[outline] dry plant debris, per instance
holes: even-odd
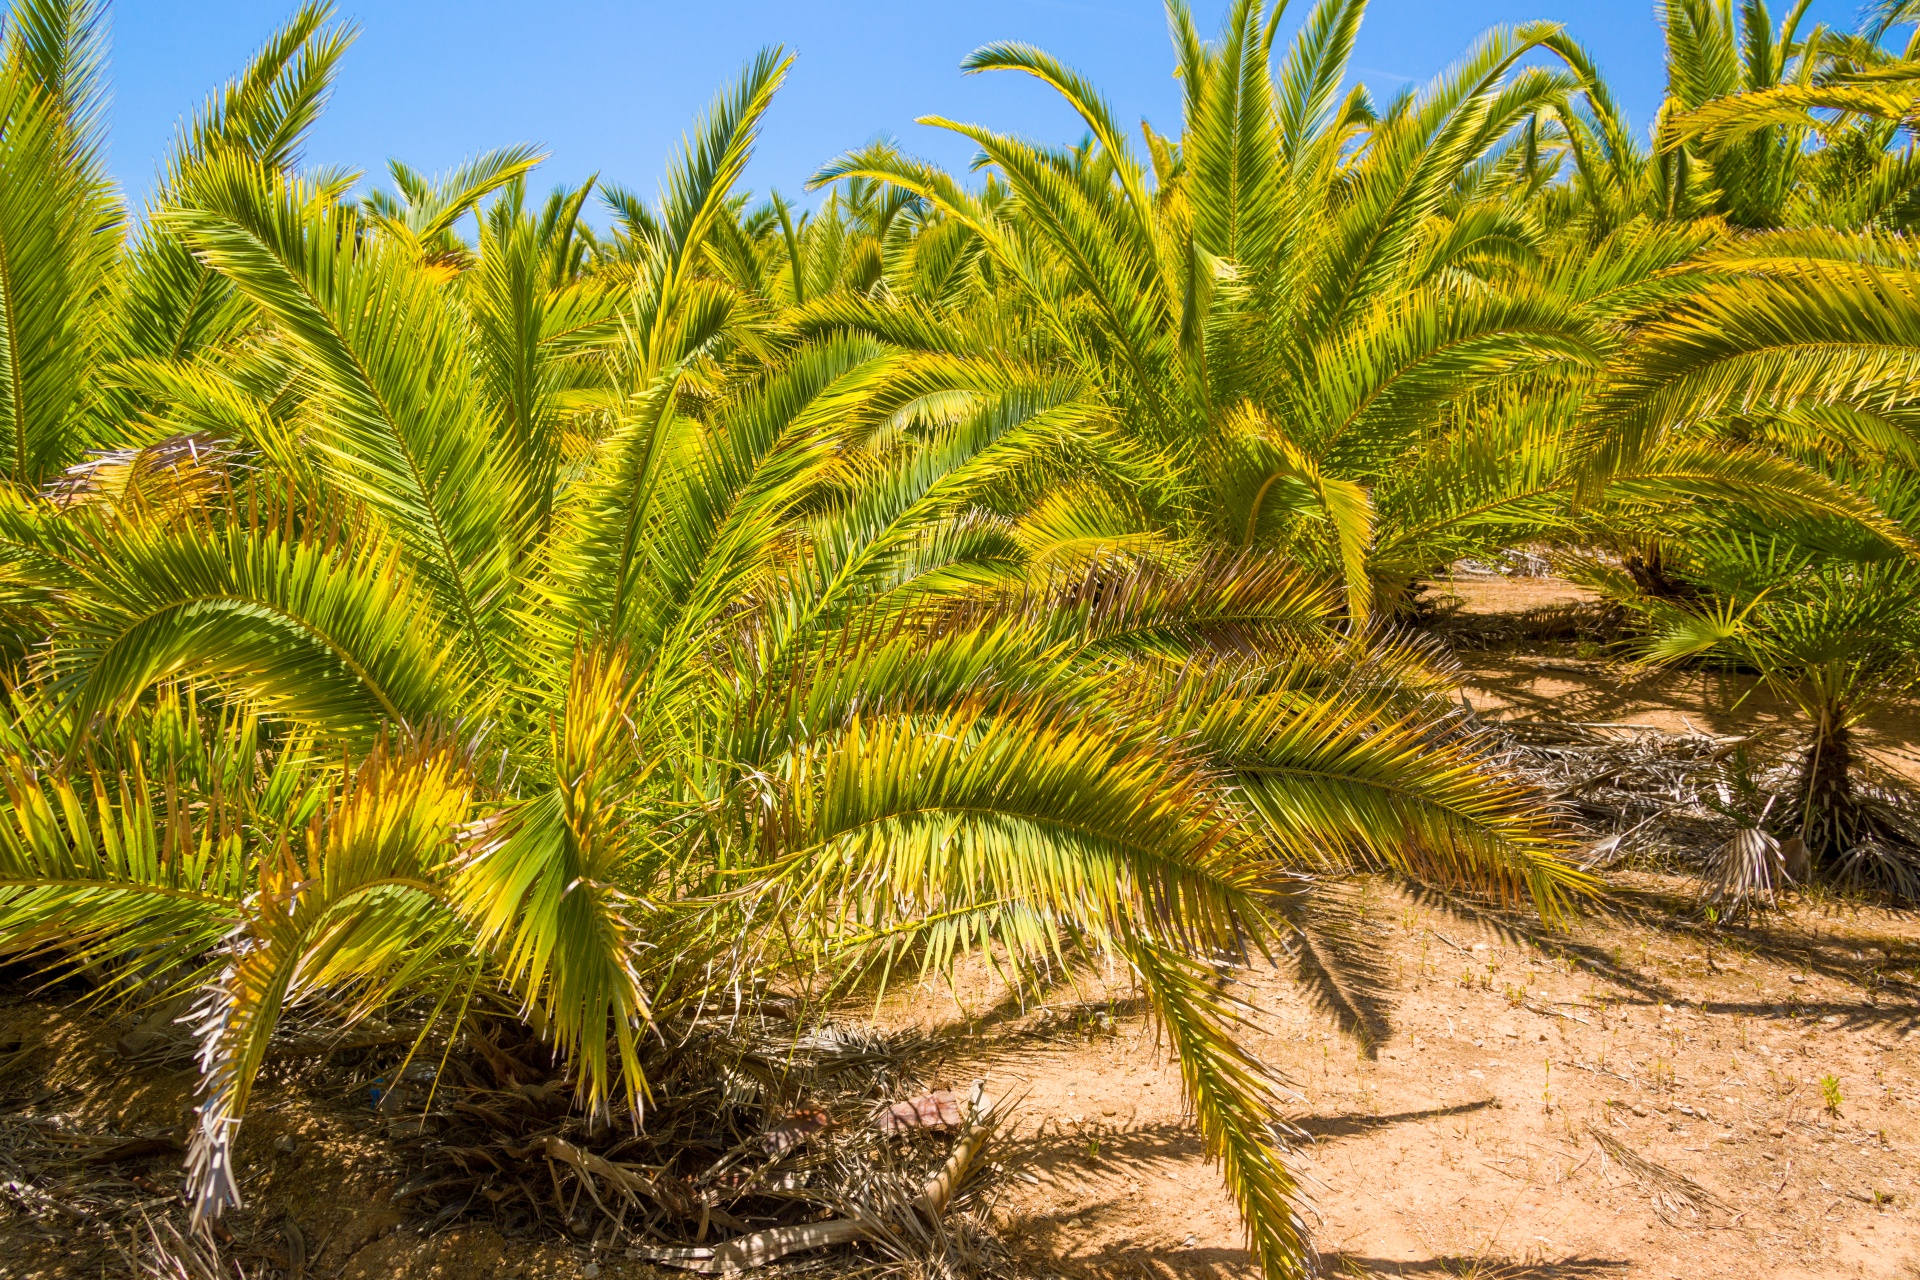
[[[804,1032],[779,1019],[738,1019],[685,1026],[672,1046],[657,1047],[648,1073],[654,1100],[639,1126],[581,1115],[573,1104],[573,1083],[545,1046],[515,1022],[469,1027],[470,1053],[450,1055],[440,1077],[415,1077],[407,1100],[393,1107],[392,1133],[411,1150],[415,1172],[394,1197],[438,1226],[474,1214],[495,1221],[510,1235],[540,1229],[647,1260],[713,1275],[761,1267],[794,1253],[860,1242],[908,1248],[903,1231],[950,1254],[947,1237],[967,1235],[965,1252],[990,1257],[994,1246],[971,1213],[985,1188],[977,1158],[993,1128],[994,1109],[979,1087],[967,1103],[945,1090],[914,1092],[912,1042],[833,1025]],[[941,1222],[952,1207],[962,1210],[966,1223]],[[953,1266],[953,1275],[978,1274],[979,1267]]]
[[[1489,722],[1467,712],[1469,723],[1500,738],[1503,763],[1541,788],[1590,839],[1581,861],[1591,871],[1628,864],[1686,872],[1699,878],[1702,901],[1724,915],[1769,906],[1785,887],[1806,882],[1805,853],[1790,833],[1776,833],[1770,819],[1789,810],[1798,777],[1794,744],[1758,734],[1674,733],[1642,725],[1541,720]],[[1877,845],[1854,850],[1839,876],[1842,888],[1912,900],[1920,895],[1920,859],[1905,848]],[[1920,800],[1901,779],[1861,764],[1855,789],[1888,828],[1920,850]]]
[[[1612,1135],[1589,1122],[1585,1129],[1605,1154],[1652,1193],[1652,1202],[1657,1212],[1670,1223],[1680,1214],[1695,1216],[1711,1211],[1719,1211],[1729,1220],[1724,1225],[1736,1225],[1740,1215],[1732,1207],[1694,1180],[1644,1157]]]

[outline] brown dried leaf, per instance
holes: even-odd
[[[83,1164],[101,1164],[148,1159],[154,1157],[180,1154],[184,1149],[181,1143],[169,1137],[146,1137],[126,1140],[83,1156]]]
[[[957,1128],[965,1121],[965,1105],[948,1090],[938,1090],[907,1100],[894,1103],[881,1112],[874,1120],[875,1126],[884,1133],[903,1133],[912,1130],[947,1130]]]
[[[760,1142],[769,1155],[778,1156],[804,1143],[814,1134],[832,1127],[832,1120],[825,1112],[815,1109],[805,1109],[797,1112],[770,1128],[760,1136]]]

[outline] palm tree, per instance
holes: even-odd
[[[1914,217],[1914,191],[1920,180],[1911,137],[1912,109],[1920,93],[1920,72],[1911,38],[1902,56],[1889,53],[1882,44],[1896,24],[1915,20],[1909,7],[1889,4],[1857,34],[1837,34],[1817,27],[1798,39],[1805,6],[1798,6],[1771,32],[1764,4],[1742,10],[1741,58],[1732,58],[1733,16],[1726,5],[1672,11],[1669,22],[1671,96],[1663,120],[1663,150],[1684,165],[1697,153],[1708,166],[1695,185],[1718,188],[1711,203],[1737,226],[1760,228],[1799,225],[1907,228]],[[1727,75],[1737,62],[1743,74]]]
[[[1785,534],[1755,529],[1703,533],[1686,541],[1672,572],[1689,589],[1681,600],[1626,599],[1647,614],[1643,654],[1661,664],[1720,657],[1753,671],[1801,712],[1811,730],[1794,785],[1773,821],[1791,842],[1787,865],[1804,878],[1806,868],[1857,887],[1893,891],[1910,900],[1920,893],[1913,835],[1856,790],[1853,730],[1862,720],[1907,696],[1920,678],[1920,622],[1912,606],[1920,572],[1898,549],[1809,521]]]
[[[1800,30],[1808,4],[1796,3],[1776,26],[1763,0],[1742,5],[1737,21],[1732,0],[1674,0],[1663,7],[1669,84],[1660,127],[1662,150],[1676,156],[1675,202],[1696,212],[1718,214],[1737,227],[1765,229],[1782,225],[1797,183],[1808,133],[1794,122],[1770,124],[1734,138],[1687,128],[1677,118],[1738,94],[1778,92],[1781,87],[1808,81],[1819,63],[1820,32],[1803,39]]]
[[[528,215],[519,152],[437,185],[395,170],[402,196],[351,204],[340,175],[297,173],[292,157],[348,34],[306,8],[190,128],[125,269],[125,343],[72,375],[116,386],[83,437],[106,450],[79,462],[67,426],[45,426],[45,462],[0,507],[13,621],[27,653],[3,744],[10,805],[0,833],[0,946],[104,977],[103,996],[138,1002],[194,993],[203,1072],[189,1183],[203,1220],[238,1199],[231,1152],[262,1058],[285,1011],[318,1007],[347,1022],[413,999],[456,1021],[479,992],[495,992],[574,1063],[582,1106],[642,1111],[641,1034],[687,1016],[710,991],[913,958],[939,968],[968,946],[1000,947],[1030,984],[1067,948],[1123,962],[1171,1038],[1209,1152],[1221,1160],[1267,1275],[1305,1274],[1306,1242],[1273,1116],[1275,1080],[1235,1039],[1233,1006],[1212,981],[1217,954],[1279,937],[1309,869],[1365,863],[1501,892],[1552,914],[1581,889],[1538,806],[1464,740],[1424,652],[1341,633],[1337,599],[1279,558],[1142,543],[1129,558],[1035,561],[992,513],[993,498],[1106,441],[1103,401],[962,323],[946,348],[915,350],[820,320],[886,280],[939,276],[857,197],[838,215],[881,243],[882,276],[812,269],[826,249],[780,229],[789,270],[737,275],[763,241],[732,192],[788,58],[770,49],[712,106],[650,207],[612,198],[631,215],[604,245],[581,240],[578,189]],[[478,211],[475,245],[454,224]]]
[[[1916,16],[1908,5],[1888,4],[1854,33],[1806,24],[1806,4],[1795,4],[1777,21],[1763,2],[1734,6],[1730,0],[1680,0],[1661,7],[1668,84],[1649,147],[1636,138],[1600,76],[1574,45],[1557,50],[1580,74],[1581,91],[1538,112],[1530,123],[1522,196],[1552,236],[1574,236],[1590,249],[1637,220],[1696,225],[1700,231],[1721,233],[1801,226],[1905,228],[1912,219],[1916,172],[1908,121],[1916,93],[1911,40],[1902,54],[1884,47],[1891,31]]]
[[[843,157],[815,182],[884,181],[926,203],[929,227],[955,228],[996,284],[929,299],[898,288],[809,305],[793,320],[803,333],[860,332],[919,351],[985,342],[1079,385],[1102,427],[1097,450],[1009,491],[997,509],[1034,560],[1201,548],[1281,552],[1342,584],[1349,617],[1363,623],[1377,602],[1403,607],[1410,584],[1459,558],[1541,538],[1577,539],[1596,527],[1585,459],[1593,449],[1587,402],[1601,373],[1619,358],[1641,316],[1694,285],[1667,275],[1715,240],[1712,232],[1630,223],[1599,239],[1551,235],[1534,212],[1541,119],[1573,120],[1576,97],[1603,123],[1613,108],[1583,52],[1552,25],[1492,32],[1445,76],[1377,111],[1362,91],[1338,96],[1363,4],[1322,0],[1269,75],[1280,10],[1249,2],[1233,6],[1218,44],[1201,42],[1183,6],[1170,8],[1187,107],[1178,139],[1147,132],[1141,161],[1094,88],[1045,53],[1021,46],[988,46],[967,61],[970,70],[1020,70],[1055,87],[1088,125],[1084,147],[1057,151],[972,126],[929,119],[978,143],[998,182],[979,194],[885,146]],[[1631,477],[1615,466],[1615,495],[1681,504],[1738,493],[1792,510],[1866,510],[1860,502],[1784,458],[1695,442],[1635,457]],[[1553,53],[1566,71],[1520,65],[1535,50]]]
[[[1567,74],[1518,66],[1528,53],[1559,40],[1556,27],[1491,32],[1455,70],[1378,112],[1363,91],[1339,94],[1364,5],[1356,0],[1322,0],[1275,69],[1269,72],[1282,6],[1234,4],[1217,45],[1201,42],[1183,5],[1169,7],[1187,103],[1178,139],[1146,131],[1143,161],[1093,87],[1048,55],[1025,46],[990,45],[967,60],[968,71],[1018,70],[1061,92],[1090,130],[1084,148],[1055,151],[976,127],[929,119],[978,143],[1009,194],[993,202],[883,146],[847,157],[822,171],[815,183],[867,179],[906,190],[967,233],[1020,302],[1033,355],[1079,381],[1110,423],[1103,493],[1081,467],[1069,504],[1100,516],[1110,546],[1154,543],[1285,550],[1341,580],[1356,621],[1372,610],[1377,578],[1394,588],[1427,565],[1402,546],[1373,491],[1404,472],[1406,459],[1452,427],[1467,386],[1514,385],[1546,368],[1596,360],[1590,328],[1545,292],[1507,288],[1501,264],[1534,252],[1529,227],[1471,189],[1478,166],[1494,162],[1528,116],[1575,85]],[[816,328],[838,324],[912,342],[899,312],[879,316],[823,308],[807,321]],[[1071,536],[1085,545],[1088,517],[1075,522]]]
[[[1675,590],[1667,601],[1637,602],[1649,615],[1649,655],[1667,662],[1718,652],[1757,670],[1803,710],[1814,732],[1791,822],[1817,863],[1828,865],[1883,830],[1851,796],[1849,729],[1871,710],[1906,694],[1913,633],[1914,507],[1907,480],[1916,451],[1915,389],[1920,387],[1920,311],[1915,311],[1918,260],[1900,237],[1872,232],[1784,231],[1743,238],[1700,257],[1688,296],[1641,325],[1595,395],[1588,418],[1598,465],[1632,470],[1636,459],[1685,441],[1717,441],[1747,456],[1769,455],[1823,481],[1840,500],[1821,517],[1781,509],[1759,518],[1750,499],[1736,495],[1698,510],[1649,513],[1645,528],[1667,541]]]

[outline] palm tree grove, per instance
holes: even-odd
[[[1365,0],[1232,0],[1218,29],[1165,0],[1178,128],[1120,119],[1099,86],[1043,48],[995,42],[952,71],[1038,80],[1078,132],[1044,139],[926,116],[977,154],[954,171],[877,140],[757,192],[742,177],[795,59],[770,45],[718,90],[662,171],[550,188],[537,146],[502,146],[442,174],[329,168],[304,153],[360,26],[311,0],[181,120],[152,187],[133,198],[108,174],[105,0],[12,0],[0,44],[0,1275],[170,1277],[853,1275],[916,1277],[1909,1276],[1920,1030],[1920,161],[1920,3],[1883,0],[1843,28],[1764,0],[1669,0],[1632,16],[1665,42],[1664,94],[1650,128],[1630,122],[1594,57],[1553,21],[1490,29],[1426,81],[1381,94],[1352,63]]]

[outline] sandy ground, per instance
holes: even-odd
[[[1429,595],[1436,598],[1456,597],[1465,612],[1479,614],[1519,613],[1569,604],[1592,604],[1600,598],[1589,589],[1561,579],[1546,577],[1512,577],[1488,575],[1459,575],[1430,583]]]
[[[1303,1095],[1294,1122],[1311,1137],[1298,1162],[1308,1176],[1328,1275],[1537,1277],[1913,1276],[1920,1240],[1912,1212],[1920,1185],[1913,1130],[1920,1072],[1920,1008],[1913,1001],[1920,933],[1912,919],[1879,912],[1798,913],[1767,928],[1717,938],[1672,922],[1681,882],[1641,877],[1622,884],[1613,910],[1554,935],[1421,902],[1383,884],[1365,888],[1391,1033],[1373,1054],[1334,1027],[1287,971],[1248,971],[1235,991],[1263,1012],[1249,1040]],[[1042,1276],[1251,1276],[1232,1205],[1180,1112],[1178,1078],[1142,1023],[1123,1016],[1112,1035],[1009,1037],[954,1070],[976,1069],[1026,1097],[1002,1157],[1032,1172],[1007,1204],[1007,1231]],[[1605,1153],[1593,1131],[1703,1188],[1701,1211],[1656,1203],[1662,1185]],[[1059,1011],[1054,1027],[1092,1026],[1084,1005]],[[1842,1102],[1829,1114],[1819,1081],[1835,1077]]]
[[[1302,1171],[1310,1180],[1325,1270],[1332,1275],[1511,1277],[1920,1276],[1914,1114],[1920,1102],[1920,921],[1908,914],[1804,906],[1762,928],[1708,934],[1696,922],[1690,884],[1620,875],[1607,908],[1560,934],[1451,910],[1381,884],[1367,887],[1374,954],[1390,1035],[1370,1048],[1340,1030],[1286,971],[1242,973],[1237,991],[1265,1013],[1249,1042],[1301,1091]],[[1028,1105],[1013,1142],[1039,1179],[1011,1197],[1007,1226],[1042,1275],[1251,1276],[1233,1208],[1180,1113],[1178,1078],[1142,1022],[1121,1018],[1113,1035],[989,1056]],[[1727,734],[1792,733],[1794,710],[1738,674],[1637,671],[1578,641],[1463,653],[1463,696],[1487,718],[1546,718]],[[1591,592],[1554,579],[1460,578],[1438,586],[1474,615],[1511,615],[1590,602]],[[1860,745],[1885,767],[1920,779],[1920,715],[1882,714],[1861,728]],[[1660,1169],[1695,1182],[1697,1210],[1670,1198]],[[1827,1108],[1820,1081],[1833,1078],[1839,1108]],[[1595,1131],[1625,1146],[1609,1156]],[[1056,1024],[1088,1024],[1085,1008]]]
[[[1308,1136],[1298,1154],[1329,1276],[1912,1277],[1920,1243],[1913,1210],[1920,1190],[1914,1123],[1920,1099],[1920,927],[1910,915],[1806,906],[1764,927],[1710,934],[1684,922],[1683,882],[1631,875],[1619,882],[1611,908],[1557,934],[1415,898],[1382,883],[1360,885],[1361,947],[1380,978],[1388,1034],[1371,1051],[1336,1027],[1287,968],[1242,971],[1234,992],[1260,1010],[1248,1040],[1301,1094],[1292,1122]],[[998,1222],[1021,1261],[1037,1277],[1251,1277],[1234,1207],[1183,1114],[1178,1077],[1125,991],[1090,978],[1022,1011],[976,969],[957,986],[902,991],[882,1020],[944,1036],[951,1084],[978,1078],[1019,1101],[993,1156],[1010,1170]],[[343,1277],[581,1275],[588,1256],[560,1242],[505,1241],[489,1227],[460,1227],[431,1236],[383,1201],[396,1184],[379,1124],[336,1080],[270,1080],[240,1146],[249,1210],[230,1219],[236,1251],[260,1264],[285,1259],[291,1219],[321,1274]],[[31,1002],[2,1011],[0,1037],[37,1045],[39,1113],[59,1115],[71,1130],[150,1133],[179,1123],[192,1076],[116,1066],[113,1024]],[[30,1280],[117,1274],[69,1252],[60,1222],[29,1221],[11,1209],[0,1215],[0,1275]],[[1658,1198],[1674,1185],[1601,1149],[1597,1129],[1643,1160],[1697,1184],[1696,1205]],[[644,1265],[602,1255],[603,1276],[654,1275]],[[1826,1107],[1820,1081],[1832,1076],[1840,1094],[1836,1113]],[[177,1178],[163,1159],[150,1176]]]

